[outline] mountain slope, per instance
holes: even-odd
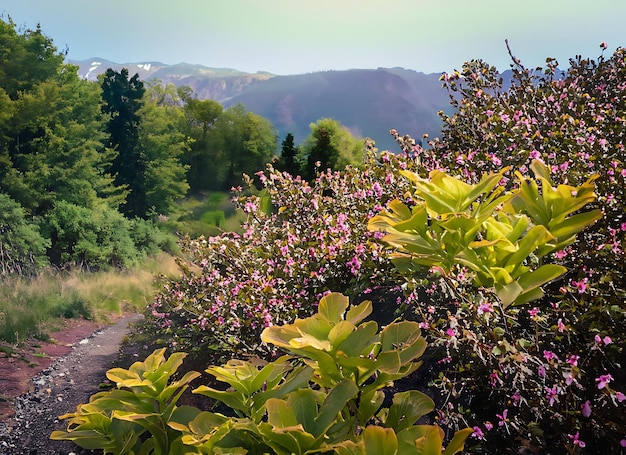
[[[100,59],[69,62],[79,66],[80,76],[94,81],[110,67],[119,72],[125,66],[131,75],[137,73],[143,81],[155,79],[178,86],[187,85],[202,99],[213,99],[228,107],[238,103],[244,104],[248,110],[268,118],[277,129],[280,143],[287,133],[292,133],[299,144],[310,134],[309,125],[319,119],[329,117],[339,121],[356,136],[368,136],[375,140],[379,149],[397,150],[397,146],[389,134],[389,129],[396,129],[401,134],[409,134],[418,139],[425,133],[437,136],[441,125],[437,112],[448,108],[448,95],[441,87],[438,74],[425,74],[399,68],[358,69],[343,71],[332,71],[284,76],[277,76],[266,73],[250,74],[227,68],[219,69],[187,64],[167,65],[158,62],[123,64],[117,64]]]

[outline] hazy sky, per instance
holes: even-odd
[[[464,61],[482,59],[502,70],[508,69],[510,62],[505,45],[507,37],[515,55],[528,67],[544,65],[546,57],[558,58],[561,67],[567,67],[569,58],[578,54],[595,59],[600,55],[599,42],[608,42],[608,52],[626,45],[626,0],[281,0],[0,0],[0,12],[6,20],[9,15],[16,24],[34,28],[38,23],[59,49],[68,48],[68,58],[79,60],[97,57],[118,63],[159,61],[168,65],[183,62],[223,68],[233,68],[249,72],[266,71],[276,74],[293,74],[335,69],[390,67],[403,67],[427,73],[438,73],[460,68]]]

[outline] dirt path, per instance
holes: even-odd
[[[65,422],[59,421],[58,416],[75,410],[77,404],[88,402],[89,396],[98,391],[98,386],[105,378],[105,374],[117,358],[122,341],[131,330],[130,325],[140,320],[142,315],[131,315],[120,318],[115,324],[101,328],[95,332],[71,343],[55,343],[63,346],[71,352],[55,359],[48,355],[51,364],[31,380],[29,384],[30,391],[16,398],[13,405],[14,415],[0,422],[0,455],[52,455],[74,453],[81,453],[73,443],[49,440],[49,435],[52,431],[65,429]],[[8,384],[4,381],[0,383],[6,390],[0,390],[1,395],[6,396]],[[28,372],[18,371],[15,378],[23,378]],[[74,330],[73,336],[80,334],[80,330]],[[17,362],[15,368],[27,368],[27,366],[19,366]],[[7,376],[10,371],[4,370]]]

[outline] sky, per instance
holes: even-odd
[[[547,57],[556,58],[563,69],[575,55],[596,59],[601,53],[600,42],[607,42],[607,55],[617,48],[626,46],[626,0],[620,0],[225,0],[0,0],[0,14],[5,21],[9,16],[19,26],[35,28],[39,23],[44,34],[51,38],[59,50],[67,49],[69,60],[98,58],[121,64],[150,62],[199,64],[215,68],[231,68],[252,73],[264,71],[279,75],[359,68],[400,67],[426,73],[450,72],[472,59],[481,59],[503,71],[510,67],[511,61],[505,43],[506,38],[513,53],[527,67],[544,66]]]

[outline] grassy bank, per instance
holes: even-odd
[[[0,340],[14,344],[32,336],[46,340],[50,331],[57,325],[59,319],[82,318],[99,321],[105,321],[113,314],[118,314],[128,311],[142,312],[145,307],[152,299],[158,288],[156,277],[160,275],[177,275],[179,271],[173,257],[163,253],[157,257],[149,259],[129,270],[114,270],[92,273],[80,271],[60,272],[48,272],[32,279],[18,278],[10,278],[0,283]]]

